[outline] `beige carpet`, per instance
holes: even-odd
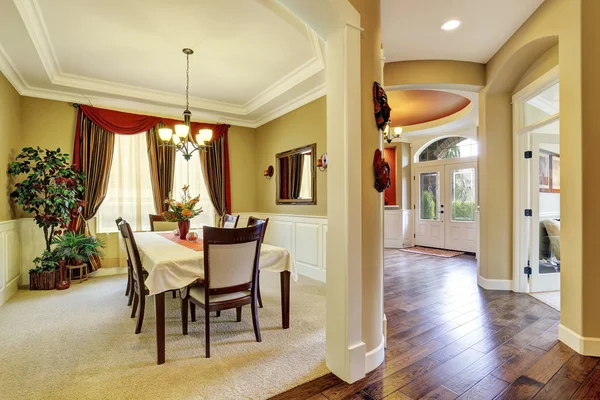
[[[154,303],[150,299],[142,332],[138,335],[134,334],[135,319],[129,319],[130,310],[124,297],[125,276],[92,278],[65,291],[39,292],[21,290],[0,309],[0,399],[264,399],[326,374],[325,357],[325,285],[304,277],[292,285],[290,330],[281,329],[281,318],[278,274],[263,273],[261,277],[261,289],[265,307],[259,313],[263,341],[258,344],[254,338],[249,306],[244,308],[242,322],[235,323],[235,310],[224,311],[211,325],[211,359],[204,358],[204,326],[200,309],[198,322],[190,323],[190,334],[182,337],[179,301],[167,297],[166,365],[155,365]]]
[[[553,308],[560,312],[560,291],[548,291],[550,292],[528,293],[533,297]]]

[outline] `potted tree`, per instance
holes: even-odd
[[[106,247],[103,241],[93,236],[88,236],[69,231],[60,236],[58,236],[53,239],[53,244],[55,244],[54,253],[60,260],[63,260],[71,265],[80,265],[89,258],[95,256],[103,257],[103,253],[101,249]]]
[[[59,278],[57,271],[59,264],[58,260],[51,248],[53,238],[62,234],[66,229],[74,210],[78,210],[82,204],[78,194],[83,193],[83,174],[75,170],[69,162],[69,155],[61,152],[60,148],[54,150],[26,147],[9,166],[8,173],[13,176],[26,175],[22,183],[17,183],[15,189],[9,196],[26,212],[32,215],[35,222],[43,231],[45,242],[45,249],[42,255],[34,260],[34,267],[30,271],[30,290],[44,290],[53,289]],[[54,278],[55,284],[50,284]]]

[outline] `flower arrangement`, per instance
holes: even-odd
[[[189,192],[189,185],[185,185],[181,190],[181,197],[180,202],[173,198],[168,198],[164,201],[169,207],[168,211],[163,212],[166,221],[171,222],[188,221],[197,216],[203,212],[202,207],[195,209],[196,205],[199,201],[200,195],[192,198]]]

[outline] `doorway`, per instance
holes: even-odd
[[[460,137],[445,137],[425,146],[415,157],[413,180],[413,204],[415,224],[414,242],[419,246],[476,253],[477,245],[477,225],[476,221],[477,201],[477,143],[471,139]]]
[[[560,137],[559,94],[558,68],[555,68],[513,96],[515,131],[515,178],[515,226],[515,240],[514,291],[534,293],[542,293],[540,300],[558,309],[560,301],[560,231],[561,216],[560,205]]]

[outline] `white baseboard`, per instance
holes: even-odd
[[[92,277],[96,277],[109,276],[116,275],[127,274],[127,267],[104,267],[90,273],[91,278]]]
[[[368,373],[372,371],[382,364],[385,358],[385,338],[382,333],[381,341],[379,345],[374,349],[370,351],[365,354],[365,373]]]
[[[600,338],[596,338],[584,337],[578,334],[561,324],[559,324],[558,331],[558,339],[578,353],[587,356],[600,357]]]
[[[513,280],[506,280],[488,279],[478,276],[478,285],[484,289],[489,290],[512,290]]]

